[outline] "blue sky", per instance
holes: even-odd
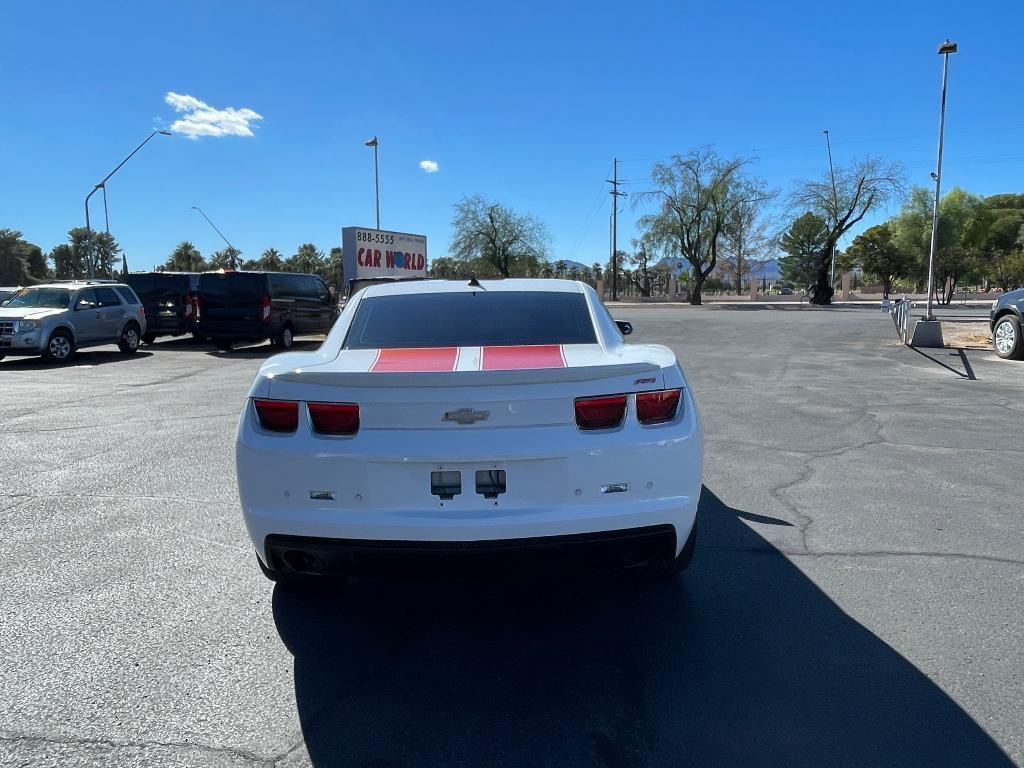
[[[273,246],[287,255],[309,240],[326,250],[340,243],[340,227],[374,223],[372,151],[362,143],[375,134],[381,138],[382,227],[427,234],[431,257],[447,253],[452,206],[461,196],[479,193],[541,218],[552,233],[552,256],[590,263],[608,258],[609,175],[614,155],[629,193],[645,190],[651,163],[700,144],[759,157],[756,172],[784,191],[797,179],[828,170],[822,128],[830,129],[836,162],[871,152],[906,164],[911,182],[926,183],[934,162],[941,61],[934,49],[948,35],[961,46],[951,65],[944,188],[958,185],[982,194],[1024,190],[1024,2],[967,3],[545,3],[98,2],[6,3],[0,61],[0,163],[7,182],[0,186],[0,227],[15,228],[47,250],[84,222],[84,194],[153,129],[186,117],[164,101],[170,91],[216,109],[250,110],[261,117],[231,123],[252,136],[156,137],[108,184],[111,226],[135,270],[162,262],[176,243],[188,238],[206,255],[223,244],[191,206],[198,204],[248,257]],[[620,243],[627,243],[641,210],[626,202],[620,217]],[[102,222],[102,204],[96,195],[92,221]],[[439,164],[434,174],[419,168],[424,159]]]

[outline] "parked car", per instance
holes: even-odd
[[[146,312],[147,329],[141,340],[149,345],[159,336],[178,336],[190,334],[201,339],[196,330],[196,305],[198,294],[199,272],[146,272],[127,274],[125,281],[142,301]]]
[[[81,281],[77,282],[59,282],[23,288],[0,309],[0,358],[9,355],[39,355],[49,362],[64,363],[69,361],[79,348],[116,343],[124,354],[135,354],[146,329],[145,311],[140,300],[128,285],[110,281]]]
[[[254,342],[269,339],[271,343],[284,349],[291,347],[296,334],[328,333],[338,316],[337,304],[323,280],[316,275],[296,273],[224,270],[202,273],[198,280],[199,310],[197,329],[199,333],[211,339],[219,349],[228,350],[238,341]]]
[[[1007,292],[994,302],[990,314],[990,328],[992,332],[994,349],[998,356],[1005,359],[1024,359],[1024,340],[1022,340],[1022,319],[1024,319],[1024,288],[1013,291]]]
[[[687,568],[695,548],[697,509],[702,488],[703,430],[692,394],[672,349],[658,345],[625,343],[632,325],[614,322],[594,290],[584,283],[564,280],[507,279],[498,281],[409,281],[365,288],[351,297],[341,317],[319,351],[274,355],[259,370],[243,407],[236,438],[237,479],[244,518],[262,570],[270,579],[300,579],[425,567],[433,571],[469,561],[504,570],[522,568],[532,571],[548,563],[580,569],[637,566],[666,577]]]
[[[0,287],[0,307],[22,288],[20,287]]]
[[[781,287],[779,290],[779,295],[791,295],[794,293],[790,287]]]

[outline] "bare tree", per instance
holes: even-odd
[[[652,199],[660,203],[660,211],[641,217],[638,223],[651,240],[670,254],[678,252],[691,266],[690,304],[700,305],[703,283],[717,265],[721,238],[734,208],[742,202],[739,183],[741,169],[751,161],[743,158],[724,160],[709,146],[696,148],[685,155],[676,155],[667,163],[657,163],[652,170],[651,177],[655,188],[634,197],[634,204]]]
[[[509,277],[513,274],[534,274],[546,259],[549,236],[543,223],[530,215],[515,213],[512,209],[498,203],[492,203],[477,195],[465,198],[456,204],[452,225],[454,232],[449,254],[456,259],[465,262],[480,262],[495,269],[502,277]]]
[[[752,275],[755,269],[775,248],[777,238],[770,230],[770,222],[764,214],[765,205],[778,195],[777,191],[769,191],[762,180],[744,180],[737,191],[741,199],[730,211],[723,234],[721,260],[726,267],[726,271],[734,275],[737,292],[742,292],[743,277]]]
[[[632,268],[629,273],[629,279],[639,292],[642,297],[650,297],[652,292],[652,280],[655,276],[654,271],[657,257],[655,244],[649,234],[631,241],[633,254],[623,254],[622,259],[623,266]]]
[[[830,304],[834,292],[829,274],[832,252],[841,237],[869,213],[883,206],[888,202],[903,195],[905,188],[903,167],[898,163],[886,164],[880,158],[869,157],[835,168],[834,182],[831,174],[824,174],[820,179],[802,181],[790,195],[791,210],[812,211],[826,222],[826,237],[817,264],[817,278],[810,301],[815,304]]]

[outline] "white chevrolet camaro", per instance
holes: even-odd
[[[369,287],[355,293],[319,350],[276,355],[263,364],[251,387],[239,420],[236,450],[238,485],[245,521],[264,573],[271,579],[384,573],[423,568],[433,571],[466,565],[532,570],[554,565],[583,569],[642,565],[659,574],[672,575],[689,565],[696,538],[696,514],[702,485],[703,431],[694,400],[673,351],[663,346],[625,343],[626,323],[616,324],[592,287],[574,281],[510,279],[497,281],[410,281]]]

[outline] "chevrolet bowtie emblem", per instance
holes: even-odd
[[[446,411],[443,417],[443,421],[452,421],[464,425],[472,424],[480,421],[484,421],[489,418],[490,412],[485,410],[480,411],[469,408],[462,408],[452,411]]]

